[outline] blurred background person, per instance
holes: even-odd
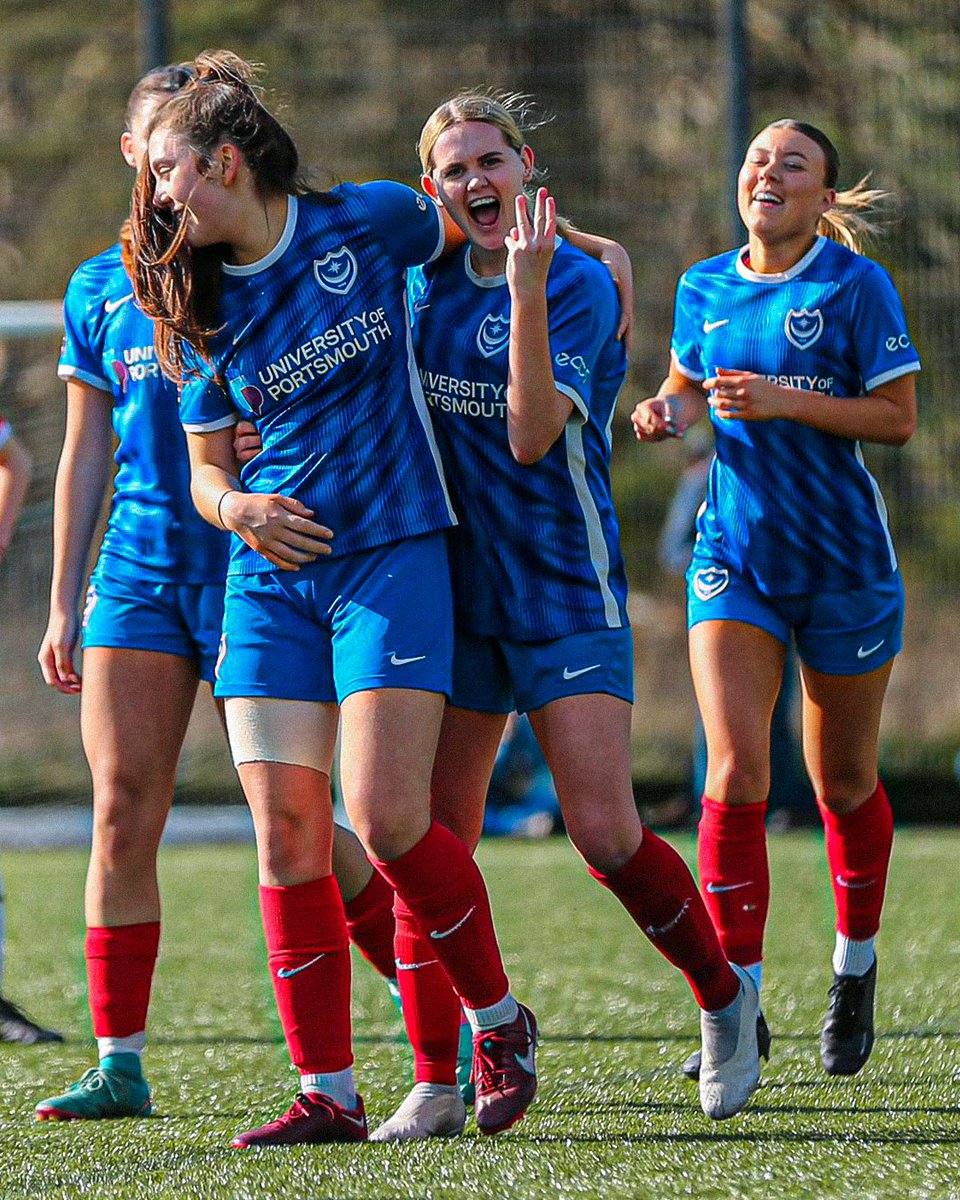
[[[16,437],[8,420],[0,414],[0,562],[4,558],[11,542],[15,526],[26,496],[32,472],[32,461],[21,441]],[[39,1026],[0,993],[0,1041],[27,1044],[64,1040],[59,1033]],[[6,898],[2,880],[0,880],[0,988],[2,988],[6,945],[5,929],[6,909]]]

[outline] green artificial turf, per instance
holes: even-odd
[[[831,906],[821,843],[813,834],[772,837],[773,909],[769,925],[765,1007],[774,1036],[773,1057],[750,1111],[718,1125],[701,1116],[694,1089],[676,1067],[695,1045],[696,1013],[683,981],[643,940],[612,898],[590,881],[565,841],[486,843],[480,851],[514,988],[541,1019],[540,1092],[526,1119],[508,1134],[485,1140],[474,1132],[449,1142],[237,1152],[227,1146],[232,1134],[284,1111],[295,1093],[263,965],[251,847],[164,849],[161,866],[166,916],[152,1009],[147,1067],[156,1105],[153,1119],[87,1124],[33,1122],[33,1105],[80,1075],[94,1056],[83,983],[81,902],[84,855],[78,851],[5,853],[10,932],[6,991],[30,1011],[68,1034],[66,1046],[0,1047],[0,1196],[252,1198],[429,1197],[556,1200],[560,1197],[960,1197],[960,919],[955,897],[960,833],[937,830],[898,834],[880,954],[877,1047],[860,1078],[830,1081],[818,1066],[817,1041],[830,978]],[[409,1059],[387,991],[364,963],[357,963],[354,987],[356,1074],[373,1125],[391,1113],[409,1085]]]

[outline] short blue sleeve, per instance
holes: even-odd
[[[700,338],[702,331],[702,314],[697,293],[691,284],[686,274],[680,277],[676,290],[674,324],[671,346],[672,355],[680,372],[694,382],[700,382],[706,377],[703,368]]]
[[[369,212],[373,229],[392,259],[401,267],[415,266],[431,261],[440,254],[444,246],[444,231],[442,218],[439,208],[433,200],[405,185],[390,181],[378,181],[361,185],[361,190]]]
[[[568,397],[585,419],[590,413],[590,404],[595,368],[606,345],[614,340],[619,314],[615,289],[605,267],[589,260],[577,264],[576,268],[566,273],[560,288],[555,292],[548,286],[549,336],[553,373],[557,390]]]
[[[859,286],[853,312],[852,335],[865,391],[869,391],[891,380],[920,370],[919,356],[909,336],[903,307],[893,282],[882,266],[864,259],[865,270]]]
[[[238,411],[225,391],[217,382],[211,365],[200,358],[187,346],[184,355],[185,378],[180,391],[179,411],[181,424],[187,432],[209,432],[235,425],[240,418]]]
[[[65,333],[58,368],[59,377],[65,379],[77,379],[109,394],[113,392],[113,384],[103,374],[102,348],[95,343],[90,320],[92,298],[83,273],[79,271],[74,273],[68,285],[64,301],[64,319]],[[98,301],[102,304],[102,298],[96,297]]]

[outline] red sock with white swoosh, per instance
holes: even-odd
[[[883,785],[879,780],[876,789],[868,799],[852,813],[840,816],[831,812],[821,798],[818,802],[825,827],[826,849],[837,913],[837,932],[850,939],[864,941],[874,936],[879,928],[894,832],[893,814]]]
[[[645,827],[641,844],[630,860],[608,875],[588,866],[591,875],[617,897],[655,947],[685,975],[701,1008],[711,1012],[727,1007],[736,999],[741,985],[724,955],[692,875],[676,849]]]
[[[292,886],[261,886],[259,891],[270,973],[280,1019],[291,1060],[301,1074],[330,1074],[346,1070],[353,1063],[350,1011],[350,953],[342,900],[334,875]]]
[[[397,897],[395,901],[395,945],[397,980],[400,991],[403,1017],[414,1055],[414,1077],[416,1082],[455,1085],[461,1012],[460,1002],[429,938],[423,936],[410,909]]]
[[[702,894],[728,960],[744,967],[751,967],[762,961],[764,932],[769,908],[770,886],[765,823],[767,802],[744,805],[721,804],[704,795],[702,799],[702,814],[699,826],[698,869]]]
[[[374,863],[413,914],[423,935],[440,961],[465,1007],[472,1009],[488,1008],[503,1000],[509,989],[495,932],[486,888],[482,875],[464,843],[445,827],[434,821],[422,839],[403,855],[389,862]]]

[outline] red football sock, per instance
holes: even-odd
[[[430,940],[422,935],[413,915],[404,903],[396,897],[396,965],[404,1020],[414,1055],[414,1081],[453,1085],[457,1082],[456,1074],[461,1012],[460,1002]]]
[[[893,813],[883,785],[878,781],[876,790],[855,812],[842,816],[831,813],[822,800],[818,801],[825,828],[827,854],[837,913],[837,931],[854,940],[862,941],[874,936],[879,928],[894,832]]]
[[[738,965],[751,965],[762,961],[764,932],[769,908],[770,886],[765,824],[766,802],[746,805],[725,805],[704,796],[702,800],[702,814],[699,826],[698,869],[704,900],[727,958]]]
[[[380,873],[374,870],[368,883],[354,898],[343,904],[349,938],[363,956],[384,978],[393,979],[396,975],[394,956],[394,892]]]
[[[353,1065],[350,1013],[350,954],[341,896],[333,875],[294,886],[261,886],[259,890],[270,975],[283,1031],[292,1061],[301,1074],[333,1073]]]
[[[667,843],[645,827],[641,845],[630,860],[609,876],[588,867],[594,878],[614,893],[655,947],[685,975],[701,1008],[712,1012],[727,1006],[737,997],[740,984],[724,955],[693,877],[680,855]]]
[[[87,929],[84,949],[87,968],[89,999],[94,1035],[98,1037],[126,1037],[145,1031],[152,979],[159,947],[160,921],[110,927],[91,927]]]
[[[433,822],[421,841],[394,861],[374,863],[410,910],[465,1006],[474,1010],[489,1007],[503,1000],[509,989],[493,924],[486,888],[480,871],[463,842],[438,822]]]

